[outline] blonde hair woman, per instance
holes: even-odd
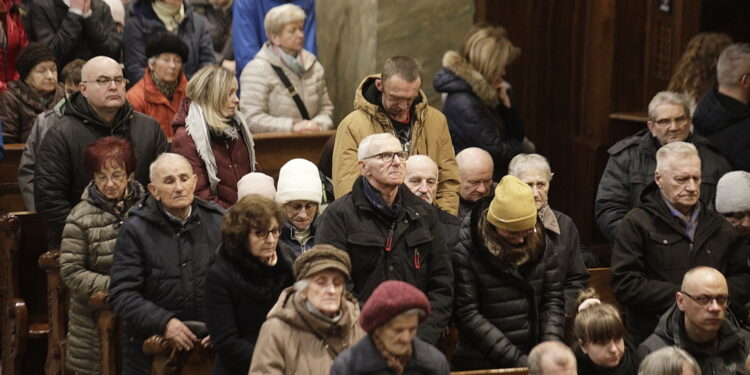
[[[195,194],[203,199],[215,201],[226,209],[237,201],[237,183],[242,176],[255,170],[254,145],[252,135],[242,115],[238,109],[239,100],[237,94],[238,84],[233,72],[217,65],[212,65],[201,69],[193,77],[187,87],[187,95],[189,99],[184,100],[173,122],[174,135],[171,151],[186,156],[198,178]]]

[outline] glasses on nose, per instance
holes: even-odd
[[[673,118],[669,118],[659,119],[654,121],[658,126],[663,127],[668,126],[674,123],[679,126],[685,125],[688,121],[689,117],[685,115],[684,115]]]
[[[317,203],[289,203],[287,205],[294,214],[296,214],[300,212],[300,211],[304,209],[308,214],[312,213],[317,207]]]
[[[681,290],[680,293],[688,297],[703,307],[707,307],[711,302],[715,300],[717,304],[721,307],[726,307],[729,303],[729,295],[718,295],[716,296],[702,295],[695,297]]]
[[[508,233],[508,237],[515,238],[525,238],[534,233],[536,233],[537,230],[535,226],[533,229],[527,231],[515,232],[506,232]]]
[[[384,152],[369,156],[364,158],[363,160],[378,158],[380,160],[384,162],[389,162],[393,160],[393,158],[397,156],[399,160],[404,161],[408,159],[408,153],[404,151],[392,152]]]
[[[254,230],[254,232],[255,236],[259,238],[264,240],[268,239],[269,235],[273,234],[274,237],[279,237],[281,231],[278,227],[273,229],[267,230]]]
[[[122,173],[114,173],[113,175],[109,176],[101,174],[97,174],[95,177],[95,180],[97,184],[107,184],[110,180],[115,183],[119,183],[123,182],[126,176],[126,174]]]
[[[116,77],[100,77],[95,80],[85,80],[80,82],[85,83],[91,83],[95,82],[101,87],[109,87],[112,82],[114,82],[116,86],[120,87],[121,86],[127,84],[129,81],[125,78],[121,76]]]

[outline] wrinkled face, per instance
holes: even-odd
[[[435,198],[438,185],[438,172],[436,167],[431,162],[420,160],[416,158],[410,158],[406,166],[406,176],[405,183],[412,193],[429,203],[432,204]]]
[[[723,215],[728,222],[743,236],[750,235],[750,211],[746,211],[742,212],[736,212],[724,214]]]
[[[257,258],[266,259],[272,257],[275,252],[279,239],[280,231],[278,222],[275,218],[271,220],[270,228],[250,228],[248,231],[248,237],[247,241],[248,247],[248,251]]]
[[[99,61],[92,68],[87,76],[82,76],[82,81],[80,85],[81,94],[85,97],[90,106],[99,111],[107,111],[116,110],[124,105],[126,98],[125,81],[122,70],[118,64],[113,61],[106,60]],[[119,83],[114,80],[120,81]]]
[[[271,40],[273,44],[283,49],[288,54],[295,56],[302,50],[305,38],[304,31],[304,22],[300,21],[301,22],[292,22],[285,25],[277,35],[273,34],[271,36]]]
[[[234,116],[239,104],[239,98],[237,97],[238,83],[236,78],[233,78],[231,87],[226,100],[224,115],[228,118]]]
[[[128,176],[123,165],[110,162],[103,164],[106,165],[98,171],[94,173],[94,183],[97,188],[107,199],[114,200],[119,200],[124,196],[128,181],[130,176]]]
[[[380,80],[376,80],[375,85],[382,93],[382,103],[385,110],[390,117],[399,121],[404,121],[408,117],[408,113],[413,102],[418,97],[422,79],[418,78],[412,82],[408,82],[398,75],[394,75],[384,82]]]
[[[192,204],[197,178],[193,172],[191,167],[185,160],[172,163],[160,163],[156,169],[156,179],[148,185],[150,193],[170,212],[184,210]]]
[[[469,201],[475,202],[482,198],[489,196],[491,192],[493,171],[490,165],[468,165],[460,169],[460,177],[461,179],[459,193],[462,198]]]
[[[57,84],[57,64],[53,61],[46,61],[36,64],[31,70],[25,80],[26,83],[38,94],[42,96],[47,96],[55,91]]]
[[[330,269],[319,272],[308,278],[309,284],[303,296],[307,301],[321,312],[331,317],[336,316],[340,309],[345,282],[345,276],[339,271]]]
[[[283,205],[289,222],[298,230],[306,230],[311,224],[316,215],[318,209],[318,205],[316,202],[300,200],[296,200],[294,201],[289,201]]]
[[[688,330],[692,329],[704,335],[704,337],[710,337],[716,334],[722,325],[728,305],[728,287],[725,278],[719,274],[717,275],[713,273],[709,275],[702,273],[696,277],[695,275],[689,284],[683,286],[682,291],[677,293],[676,302],[679,309],[684,312],[685,318],[685,325]]]
[[[654,119],[649,120],[647,124],[650,132],[659,141],[662,146],[672,142],[683,141],[688,137],[691,127],[690,125],[691,121],[689,114],[685,112],[685,108],[681,105],[666,103],[656,106],[656,115]]]
[[[530,186],[532,188],[534,195],[534,199],[537,210],[539,210],[547,204],[548,199],[549,183],[548,178],[546,173],[540,170],[532,168],[528,168],[530,169],[519,174],[519,179]]]
[[[419,316],[416,314],[403,314],[403,313],[393,318],[387,323],[376,329],[375,333],[384,345],[386,350],[395,355],[400,355],[408,353],[412,346],[413,341],[417,333],[417,329],[419,324]]]
[[[149,68],[153,71],[158,78],[166,83],[172,83],[177,81],[182,70],[183,63],[182,59],[179,55],[172,53],[162,53],[156,57],[153,63],[149,64]]]
[[[405,172],[405,160],[401,160],[398,156],[394,155],[390,160],[383,160],[379,157],[373,157],[365,160],[359,161],[360,171],[376,189],[381,190],[400,185],[404,182]],[[400,141],[394,138],[377,140],[370,144],[370,155],[377,155],[386,152],[402,152]]]
[[[670,157],[664,172],[655,171],[655,180],[660,189],[663,196],[673,207],[684,214],[688,213],[698,201],[700,196],[701,172],[701,162],[699,157],[693,156],[694,157],[682,158]]]
[[[618,339],[612,339],[602,342],[590,342],[580,346],[581,349],[596,365],[607,368],[612,368],[618,366],[624,353],[624,341],[622,337]]]

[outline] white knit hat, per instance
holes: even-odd
[[[275,190],[273,178],[263,173],[257,172],[253,172],[245,175],[238,182],[238,201],[247,195],[253,194],[257,194],[274,201],[276,192]]]
[[[717,185],[716,198],[716,211],[723,214],[729,213],[750,211],[750,173],[743,171],[733,171],[725,174],[721,177]]]
[[[290,160],[280,169],[277,187],[276,200],[278,203],[282,204],[295,200],[302,200],[315,202],[320,204],[322,199],[322,184],[318,170],[315,164],[307,160],[298,158]]]

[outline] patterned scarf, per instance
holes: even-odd
[[[389,220],[395,219],[401,211],[401,207],[400,200],[401,196],[400,189],[392,206],[388,205],[382,198],[380,192],[372,186],[364,176],[361,176],[364,194],[366,198],[370,203],[377,213]]]
[[[394,354],[387,350],[384,344],[377,334],[373,334],[372,338],[376,349],[385,360],[388,366],[393,369],[395,373],[399,375],[403,374],[405,368],[412,356],[413,346],[409,348],[408,352],[404,354],[400,355]]]
[[[150,70],[150,76],[156,88],[169,99],[170,103],[173,99],[174,93],[175,92],[179,82],[179,78],[171,83],[167,83],[158,78],[154,70]]]

